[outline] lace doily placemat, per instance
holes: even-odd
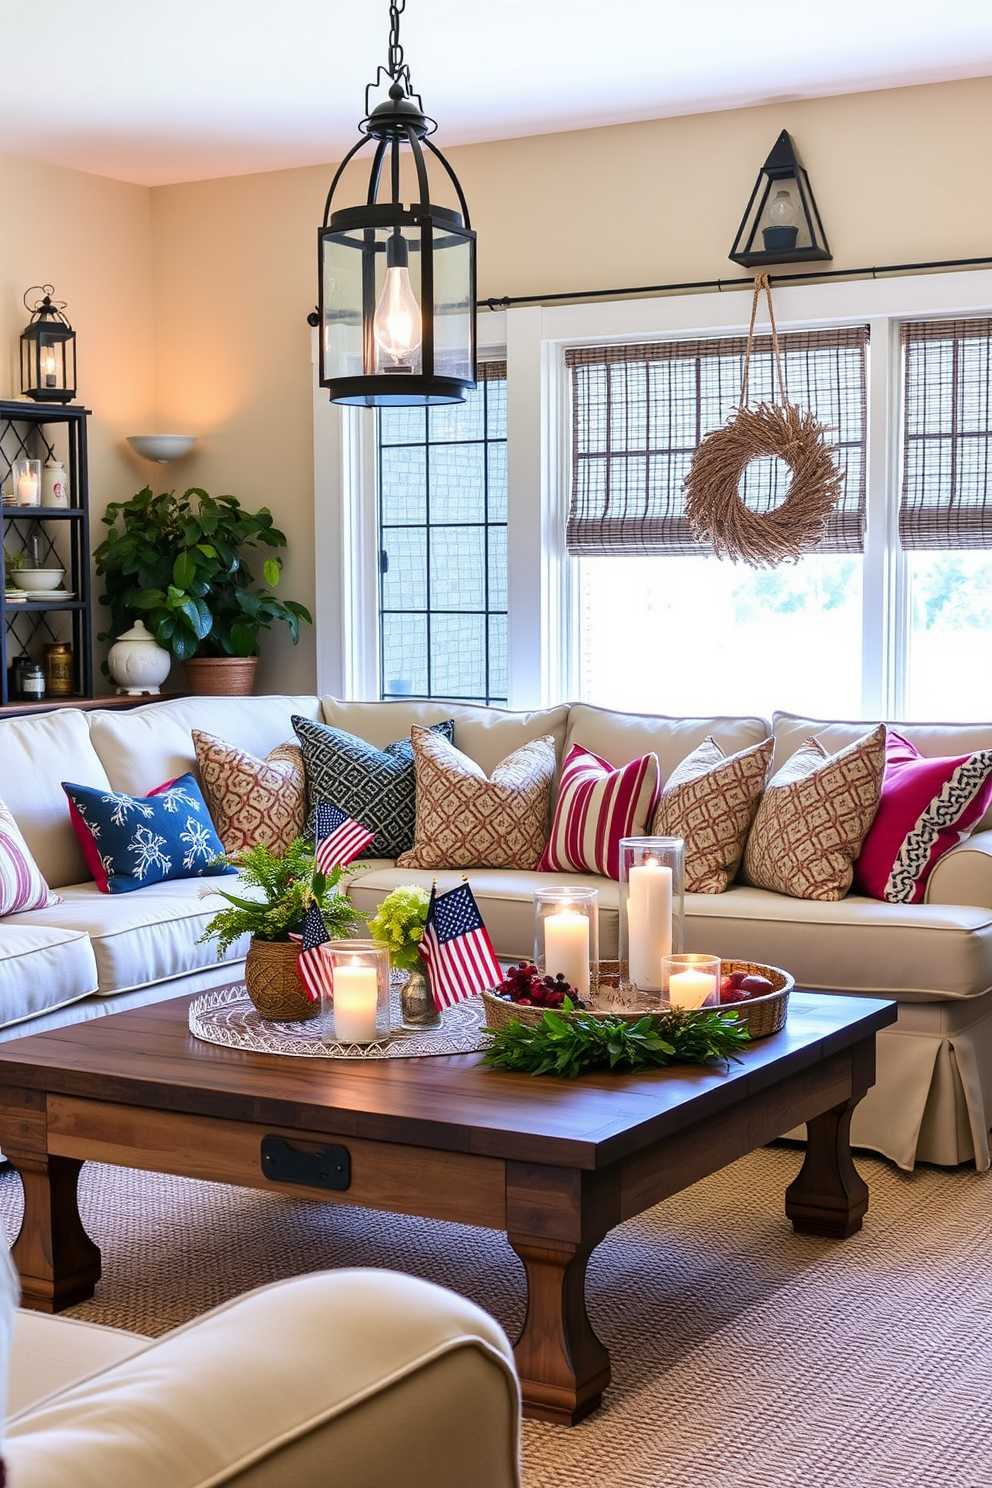
[[[473,997],[444,1010],[439,1027],[422,1029],[402,1028],[399,987],[391,988],[391,1031],[387,1039],[367,1045],[345,1045],[321,1041],[320,1020],[277,1024],[260,1018],[243,985],[207,992],[194,999],[189,1009],[188,1024],[191,1034],[205,1042],[252,1051],[298,1057],[363,1060],[418,1057],[476,1052],[484,1049],[485,1012],[481,999]]]

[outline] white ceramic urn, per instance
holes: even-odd
[[[52,456],[47,460],[42,472],[41,497],[41,506],[65,509],[69,507],[68,478],[63,464]]]
[[[138,619],[130,630],[121,635],[110,649],[107,659],[111,678],[117,685],[118,694],[127,695],[158,694],[171,669],[172,661],[171,653],[158,645],[142,620]]]

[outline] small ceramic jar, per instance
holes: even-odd
[[[68,477],[63,464],[52,456],[47,460],[42,472],[41,491],[41,505],[50,508],[66,509],[69,505]]]
[[[126,695],[158,694],[171,669],[172,657],[168,651],[159,646],[147,629],[143,621],[139,619],[130,630],[121,635],[110,649],[107,659],[111,678],[117,685],[118,694]]]

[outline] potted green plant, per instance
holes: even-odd
[[[217,913],[207,925],[199,941],[216,940],[219,955],[244,934],[252,935],[244,971],[249,995],[263,1017],[277,1021],[295,1021],[315,1017],[319,1011],[298,974],[297,965],[300,943],[291,936],[301,934],[308,910],[316,904],[330,939],[351,935],[362,917],[339,887],[344,871],[337,866],[327,875],[318,868],[312,843],[300,837],[279,856],[260,843],[222,860],[239,868],[241,885],[255,891],[251,898],[219,888],[212,890],[228,901],[228,906]]]
[[[412,1027],[436,1026],[440,1019],[430,986],[425,963],[419,951],[425,928],[430,900],[428,891],[416,885],[400,885],[381,901],[375,914],[368,918],[368,929],[374,939],[383,943],[389,948],[391,965],[409,973],[401,994],[403,1023]]]
[[[104,579],[106,592],[99,599],[110,608],[112,626],[97,638],[110,640],[130,628],[136,615],[143,619],[156,642],[185,665],[191,692],[250,692],[259,648],[259,633],[279,620],[287,625],[295,645],[301,622],[313,623],[309,610],[297,602],[278,598],[272,591],[278,585],[283,561],[271,551],[287,547],[286,535],[276,527],[267,507],[248,513],[233,495],[211,496],[200,488],[154,495],[148,486],[127,501],[110,503],[102,520],[110,531],[94,552],[96,571]],[[271,550],[262,563],[263,585],[258,584],[246,559],[260,549]],[[240,673],[233,685],[224,674]]]

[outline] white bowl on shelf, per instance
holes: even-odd
[[[196,442],[197,436],[177,434],[146,434],[144,435],[127,436],[127,442],[132,449],[143,458],[165,464],[189,454]]]
[[[20,568],[10,572],[10,577],[19,589],[34,591],[50,591],[58,589],[65,572],[64,568]]]

